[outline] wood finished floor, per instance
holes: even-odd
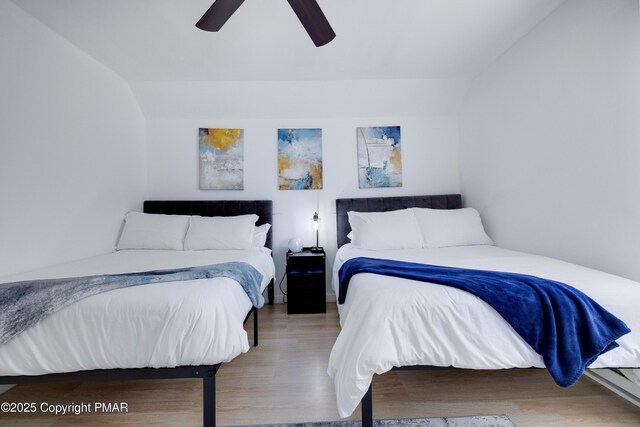
[[[640,426],[640,409],[620,398],[585,377],[569,389],[558,388],[544,370],[460,371],[435,372],[393,372],[374,378],[374,416],[378,418],[454,416],[491,414],[506,414],[518,427],[543,426]],[[221,368],[217,376],[217,419],[220,426],[247,424],[337,420],[332,383],[325,372],[331,348],[339,329],[335,305],[331,302],[327,307],[327,314],[287,315],[284,305],[268,306],[260,311],[260,345]],[[129,413],[55,416],[0,414],[0,426],[201,426],[201,380],[156,380],[147,381],[57,384],[47,385],[20,385],[0,396],[0,402],[46,402],[53,404],[108,402],[128,402]],[[359,419],[359,408],[352,418]]]

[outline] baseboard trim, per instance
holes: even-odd
[[[275,295],[274,298],[274,304],[281,304],[285,303],[284,296],[282,295]],[[335,294],[331,293],[326,295],[326,302],[331,302],[335,303],[337,301],[336,298]]]
[[[617,394],[640,408],[640,386],[637,385],[623,376],[609,369],[589,369],[585,371],[585,375],[596,382]]]

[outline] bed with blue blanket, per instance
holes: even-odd
[[[374,375],[400,368],[454,368],[475,369],[546,368],[559,386],[571,386],[587,368],[640,368],[640,284],[625,279],[561,261],[500,248],[480,238],[472,245],[465,244],[437,247],[387,248],[375,245],[380,241],[358,241],[351,228],[348,212],[394,212],[418,208],[456,210],[462,208],[460,195],[392,198],[343,199],[337,200],[338,250],[334,261],[332,286],[337,297],[342,329],[331,353],[328,370],[335,384],[338,411],[342,417],[350,416],[362,400],[363,426],[372,424],[371,386]],[[401,243],[396,236],[404,230],[387,224],[376,231],[393,244]],[[374,223],[381,218],[366,217]]]
[[[243,325],[253,312],[254,345],[257,345],[257,309],[265,303],[263,293],[272,283],[275,270],[271,253],[271,229],[247,249],[216,249],[186,250],[162,249],[123,249],[110,253],[0,279],[0,384],[7,384],[174,378],[201,378],[203,382],[203,420],[206,427],[215,425],[215,375],[219,367],[250,349],[249,336]],[[267,201],[149,201],[145,203],[145,213],[167,215],[226,217],[255,214],[259,225],[272,222],[272,202]]]

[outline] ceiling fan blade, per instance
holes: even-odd
[[[287,0],[312,40],[317,47],[323,46],[335,38],[336,35],[321,9],[316,0]]]
[[[221,28],[245,0],[216,0],[195,25],[196,27],[202,30],[207,31],[216,32],[220,30]]]

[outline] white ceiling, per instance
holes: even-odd
[[[102,63],[130,81],[316,80],[469,78],[476,75],[561,4],[564,0],[317,0],[338,36],[325,47],[315,47],[285,0],[247,0],[218,33],[202,32],[194,24],[214,0],[11,0],[17,5]]]

